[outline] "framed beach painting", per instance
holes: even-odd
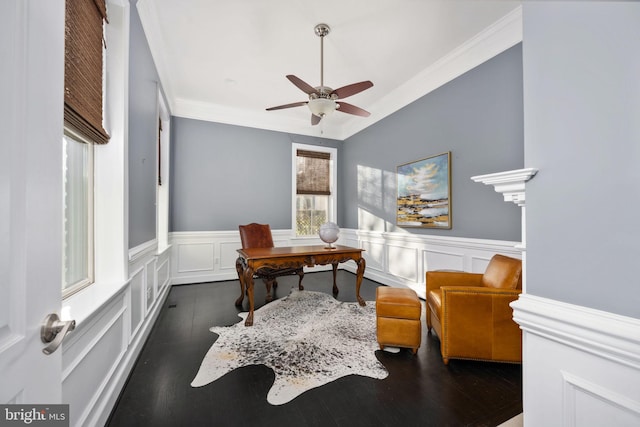
[[[451,214],[451,152],[444,153],[401,165],[397,167],[397,225],[403,227],[452,229]]]

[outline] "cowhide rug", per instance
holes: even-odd
[[[355,303],[337,301],[330,295],[318,292],[294,290],[289,296],[269,303],[254,312],[254,325],[246,328],[243,323],[247,313],[239,313],[243,320],[229,327],[213,327],[209,330],[220,335],[206,355],[191,385],[195,387],[204,386],[237,368],[249,365],[265,365],[275,372],[275,381],[268,393],[267,400],[270,404],[279,405],[289,402],[304,392],[348,375],[359,375],[382,379],[388,376],[387,370],[377,359],[374,354],[378,347],[376,336],[375,302],[368,302],[364,308]]]

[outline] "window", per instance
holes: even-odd
[[[294,193],[294,221],[297,236],[317,236],[320,225],[329,221],[336,222],[336,196],[335,185],[336,177],[335,172],[336,154],[337,150],[332,148],[294,144],[293,148],[294,168],[294,179],[293,183]]]
[[[63,278],[62,282],[63,296],[69,295],[93,282],[93,144],[82,141],[79,137],[68,132],[63,138],[63,181],[64,185],[63,198],[64,219],[63,226]]]
[[[67,0],[65,4],[65,74],[64,117],[65,133],[62,140],[63,146],[63,261],[62,293],[65,298],[93,282],[94,278],[94,155],[94,144],[106,144],[109,140],[109,136],[103,127],[103,91],[104,23],[106,19],[106,9],[105,0]]]

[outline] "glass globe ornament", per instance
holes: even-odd
[[[330,249],[334,249],[336,247],[332,244],[337,241],[339,236],[339,229],[338,225],[332,222],[328,222],[323,224],[319,227],[319,238],[328,245],[324,248]]]

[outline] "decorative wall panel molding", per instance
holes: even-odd
[[[215,269],[214,262],[214,247],[212,243],[199,243],[193,242],[186,244],[178,243],[175,245],[177,249],[177,255],[179,268],[178,272],[183,273],[206,272],[212,271]]]
[[[431,264],[440,266],[438,269],[447,270],[458,270],[462,271],[465,270],[465,258],[463,253],[455,253],[450,251],[432,250],[427,249],[423,251],[423,271],[427,272],[426,266]]]
[[[161,254],[157,255],[157,269],[156,267],[157,275],[157,279],[158,293],[161,293],[170,283],[170,252],[168,247],[167,250]]]
[[[238,255],[236,250],[241,248],[241,243],[238,231],[206,231],[202,232],[174,232],[169,235],[172,253],[171,260],[172,284],[183,284],[216,281],[233,280],[237,279],[235,264]],[[324,244],[319,238],[295,238],[293,230],[271,230],[275,246],[286,246],[315,245]],[[304,271],[317,271],[326,270],[327,267],[321,266],[307,269]]]
[[[425,298],[425,279],[426,271],[431,270],[451,269],[479,273],[484,271],[491,257],[497,253],[519,258],[522,252],[516,248],[519,242],[415,234],[367,231],[348,229],[342,229],[339,241],[345,240],[348,245],[364,248],[375,248],[375,251],[365,251],[363,255],[367,263],[365,277],[389,286],[410,288],[416,291],[421,298]],[[355,273],[356,267],[350,263],[345,263],[343,268]]]
[[[411,282],[419,282],[418,273],[418,249],[414,247],[407,247],[395,244],[387,244],[386,249],[387,257],[386,261],[388,266],[387,271],[390,274],[404,281]]]
[[[149,241],[130,249],[129,252],[129,262],[134,263],[140,259],[148,258],[150,253],[154,253],[157,249],[157,241],[158,240],[154,239]]]
[[[383,272],[385,268],[385,245],[383,240],[377,241],[368,240],[361,243],[361,248],[365,250],[367,255],[366,261],[367,261],[366,269]],[[358,241],[355,239],[350,239],[346,245],[358,247]]]
[[[131,337],[135,336],[139,327],[142,325],[144,309],[143,307],[144,301],[143,294],[145,287],[144,283],[145,281],[145,269],[143,265],[134,270],[131,274],[129,282],[129,298],[130,298],[128,306],[131,331]]]
[[[522,295],[510,305],[514,308],[514,319],[523,329],[523,361],[526,367],[523,393],[528,397],[524,402],[524,425],[557,425],[560,419],[567,425],[593,426],[606,425],[640,425],[640,328],[640,320],[593,309],[526,294]]]
[[[73,426],[104,425],[121,391],[168,294],[170,279],[170,249],[158,253],[157,242],[153,240],[145,243],[129,251],[129,280],[111,297],[100,307],[83,320],[62,344],[63,383],[62,387],[63,401],[72,404]]]
[[[68,338],[75,338],[63,346],[63,381],[62,385],[65,402],[74,407],[74,419],[78,421],[78,425],[87,425],[86,421],[91,414],[105,386],[106,381],[112,374],[122,360],[126,351],[126,331],[124,296],[122,292],[118,297],[105,307],[100,314],[90,321],[80,325]],[[107,373],[106,378],[96,378],[94,372]],[[65,389],[75,391],[72,393],[65,393]]]
[[[156,288],[157,279],[156,274],[156,260],[155,256],[145,262],[145,288],[144,292],[145,308],[145,313],[146,315],[151,308],[157,293]]]
[[[614,424],[618,426],[635,426],[640,424],[640,404],[632,399],[580,377],[562,371],[564,383],[563,397],[564,401],[564,425],[571,426],[584,426],[588,425],[599,426]]]
[[[519,242],[450,237],[341,229],[338,244],[366,249],[364,255],[366,262],[365,277],[387,285],[399,287],[410,287],[423,297],[425,293],[425,274],[427,270],[442,269],[457,269],[474,272],[483,272],[492,254],[499,253],[519,258],[522,252],[515,247]],[[172,245],[172,284],[181,284],[238,279],[235,268],[236,250],[241,247],[238,231],[213,231],[211,232],[176,232],[169,234]],[[293,238],[293,230],[272,230],[275,246],[292,246],[323,243],[315,238]],[[352,262],[345,262],[338,267],[355,273],[356,265]],[[331,266],[304,268],[308,272],[325,270]],[[189,268],[196,264],[211,267],[206,269],[197,269]],[[195,259],[190,259],[187,254]]]

